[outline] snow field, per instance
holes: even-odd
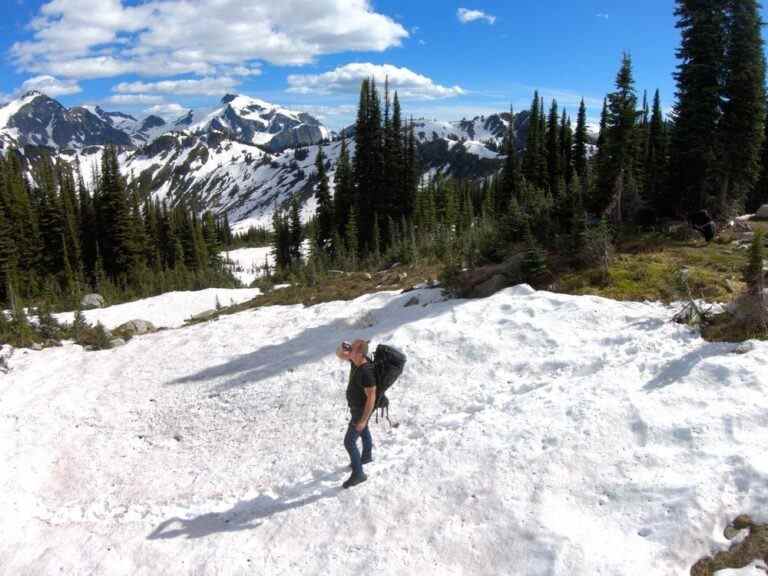
[[[252,299],[261,294],[259,289],[228,289],[213,288],[198,291],[176,292],[169,292],[158,296],[103,308],[83,311],[84,318],[93,325],[100,321],[108,330],[135,319],[147,320],[157,327],[167,327],[172,328],[181,326],[194,315],[214,309],[217,301],[223,306],[238,304]],[[73,311],[53,315],[61,322],[72,323],[74,316]]]
[[[241,282],[243,286],[250,286],[252,282],[263,275],[265,262],[267,262],[271,270],[274,266],[274,259],[272,255],[272,249],[270,246],[251,248],[244,248],[222,252],[220,256],[231,263],[229,267],[235,277]]]
[[[697,558],[727,544],[721,530],[738,512],[749,512],[764,522],[768,502],[766,342],[745,354],[733,354],[734,345],[706,343],[692,330],[671,323],[672,307],[559,295],[519,286],[480,301],[442,300],[438,290],[367,295],[350,302],[260,308],[199,325],[138,337],[114,351],[86,352],[74,345],[13,355],[11,372],[0,381],[0,472],[0,574],[360,574],[368,574],[685,575]],[[366,467],[370,481],[347,492],[338,488],[348,473],[342,442],[347,417],[344,394],[348,368],[333,356],[338,341],[364,337],[398,346],[410,357],[405,372],[390,394],[396,428],[372,424],[375,463]],[[414,294],[422,305],[403,307]]]

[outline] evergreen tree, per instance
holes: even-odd
[[[289,223],[290,245],[290,255],[291,263],[297,263],[301,261],[301,248],[304,237],[300,214],[300,206],[298,197],[295,193],[291,199],[289,207]]]
[[[282,212],[276,205],[274,209],[272,219],[274,244],[272,250],[275,266],[280,270],[287,270],[291,265],[292,260],[291,251],[291,240],[290,229],[287,220]]]
[[[316,223],[317,229],[315,237],[317,242],[317,248],[323,253],[330,254],[332,246],[332,240],[335,228],[334,222],[333,207],[325,164],[325,158],[322,150],[322,146],[319,146],[315,163],[317,184],[317,189],[315,193],[316,203]]]
[[[539,143],[540,139],[539,130],[540,123],[539,118],[542,113],[539,107],[539,98],[538,91],[535,91],[529,114],[528,130],[526,138],[526,147],[523,155],[522,166],[523,173],[528,182],[542,184],[538,181],[539,173]]]
[[[763,204],[768,203],[768,117],[765,118],[765,135],[761,150],[761,168],[760,175],[757,182],[750,192],[747,200],[746,207],[748,212],[753,213],[757,211]]]
[[[547,178],[547,188],[552,197],[557,198],[561,192],[559,187],[561,175],[561,152],[559,136],[559,118],[557,102],[553,98],[547,121],[546,148]]]
[[[575,134],[573,144],[573,163],[575,172],[581,183],[581,187],[586,186],[589,180],[588,175],[588,157],[587,152],[588,138],[586,108],[583,98],[580,103]]]
[[[677,100],[674,106],[670,154],[670,191],[662,207],[666,213],[679,214],[689,213],[707,206],[713,207],[716,191],[717,141],[717,129],[721,114],[721,88],[720,83],[723,72],[725,53],[725,14],[723,8],[723,0],[677,0],[676,15],[678,19],[677,27],[681,32],[681,45],[676,54],[680,61],[675,76],[677,84]]]
[[[354,184],[352,171],[347,147],[346,138],[342,137],[339,159],[336,166],[336,171],[334,175],[335,190],[334,193],[334,214],[337,230],[343,239],[346,232],[346,226],[354,200]]]
[[[609,107],[606,129],[605,150],[601,165],[599,198],[602,210],[612,210],[617,222],[623,222],[623,210],[625,199],[637,191],[634,178],[635,162],[635,145],[636,99],[630,58],[628,54],[624,54],[621,67],[616,77],[616,91],[608,95]]]
[[[510,202],[512,198],[519,199],[521,173],[521,169],[515,145],[513,120],[514,114],[512,110],[510,112],[510,121],[505,132],[504,145],[504,152],[505,156],[498,193],[494,195],[496,200],[492,210],[497,214],[503,214],[508,210]]]
[[[723,111],[720,130],[720,138],[724,165],[721,169],[717,210],[719,214],[730,213],[732,209],[742,209],[748,194],[759,177],[761,148],[764,135],[764,124],[766,111],[765,98],[765,59],[761,28],[760,5],[757,0],[726,0],[727,18],[727,39],[725,69],[725,82],[723,88]]]
[[[346,250],[350,258],[353,269],[356,265],[357,259],[359,255],[359,247],[358,242],[359,234],[357,220],[357,202],[355,202],[352,207],[347,223],[346,232]]]
[[[667,149],[666,126],[662,114],[659,90],[655,91],[653,105],[648,132],[648,142],[645,160],[645,197],[654,207],[657,213],[662,214],[668,201],[664,196],[664,186],[667,176]]]

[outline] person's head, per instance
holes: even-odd
[[[336,356],[340,359],[350,361],[357,365],[359,365],[367,361],[368,349],[368,341],[359,339],[354,341],[350,344],[345,341],[340,344],[336,351]]]
[[[357,364],[361,363],[365,361],[368,354],[368,341],[359,339],[352,342],[351,352],[350,356],[352,361]]]

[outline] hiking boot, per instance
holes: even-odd
[[[360,476],[356,475],[353,473],[342,485],[344,489],[347,489],[357,485],[367,480],[367,475],[363,474]]]
[[[371,464],[369,463],[373,462],[373,458],[369,456],[369,457],[361,459],[361,464],[365,465],[366,464]],[[353,469],[353,467],[351,463],[350,463],[348,467],[351,469]]]

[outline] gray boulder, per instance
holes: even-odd
[[[81,303],[81,308],[86,309],[103,308],[106,304],[106,302],[102,295],[95,294],[87,294],[82,298]]]
[[[113,348],[119,347],[124,345],[127,343],[121,338],[115,338],[111,340],[110,341],[110,347]]]
[[[764,204],[757,210],[754,217],[758,219],[768,219],[768,204]]]
[[[146,334],[157,331],[157,328],[150,322],[138,319],[134,319],[119,326],[115,331],[128,336],[133,336]]]

